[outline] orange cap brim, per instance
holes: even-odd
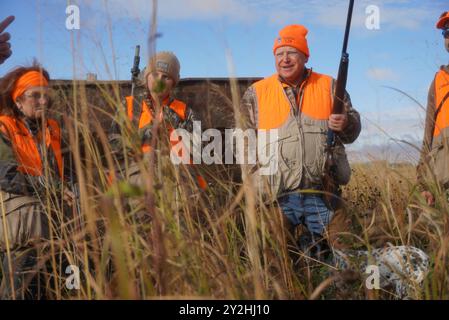
[[[446,27],[444,26],[449,26],[449,13],[446,14],[446,15],[439,19],[436,25],[436,28],[440,29],[444,29]]]

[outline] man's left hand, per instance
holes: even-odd
[[[346,114],[331,114],[329,118],[328,124],[329,128],[335,132],[339,132],[343,131],[346,127],[348,122],[348,118]]]

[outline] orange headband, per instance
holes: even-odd
[[[37,71],[29,71],[24,74],[17,80],[14,88],[12,92],[12,98],[15,103],[17,98],[21,96],[25,91],[31,87],[47,87],[48,83],[47,79],[41,73]]]

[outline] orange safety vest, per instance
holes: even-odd
[[[18,169],[20,172],[34,176],[40,176],[43,174],[42,161],[35,139],[22,121],[10,116],[3,115],[5,116],[0,116],[0,131],[10,140],[13,151],[19,164]],[[51,149],[56,159],[60,177],[63,177],[63,165],[61,149],[61,131],[57,121],[48,118],[44,136],[46,147]]]
[[[138,127],[139,129],[151,123],[153,117],[149,107],[144,100],[142,101],[140,119],[138,119]],[[186,104],[181,101],[174,99],[168,106],[183,120],[185,120]],[[134,105],[133,100],[133,96],[126,97],[127,113],[130,121],[133,121],[134,114],[133,105]],[[150,151],[152,147],[147,144],[142,144],[142,152],[146,153]],[[163,101],[163,107],[167,107],[166,106],[169,101],[168,98]],[[173,131],[173,127],[169,129],[169,135]],[[176,144],[178,142],[172,142],[172,144]]]
[[[271,195],[278,197],[287,192],[293,191],[300,187],[305,188],[317,188],[322,182],[322,175],[324,168],[326,134],[328,118],[332,112],[332,77],[308,71],[307,77],[302,83],[295,105],[290,102],[284,89],[285,84],[281,83],[277,73],[252,85],[256,94],[257,111],[257,129],[262,130],[277,130],[277,143],[272,145],[272,141],[268,141],[266,146],[267,150],[271,150],[272,146],[276,146],[278,153],[277,169],[275,173],[265,177],[271,190]]]
[[[187,107],[185,103],[181,101],[174,99],[168,105],[169,97],[163,101],[163,107],[168,107],[172,109],[183,121],[186,117],[186,111]],[[153,116],[148,105],[147,105],[145,101],[142,101],[140,119],[138,119],[138,127],[139,129],[151,123]],[[134,115],[133,111],[134,100],[133,96],[128,96],[124,99],[126,99],[127,110],[127,114],[130,120],[133,121]],[[198,175],[197,177],[197,181],[201,189],[207,189],[207,183],[202,176]],[[151,146],[147,144],[142,144],[142,152],[146,153],[151,150]],[[176,145],[176,144],[180,142],[175,141],[171,141],[172,146]],[[168,134],[170,135],[174,128],[169,128]]]
[[[255,89],[258,102],[258,128],[267,130],[277,128],[283,125],[289,117],[291,106],[281,83],[278,79],[278,75],[275,74],[254,84]],[[316,120],[327,120],[332,112],[332,77],[312,72],[302,84],[300,90],[304,93],[297,98],[302,100],[296,102],[300,109],[300,112]]]
[[[436,74],[434,83],[435,87],[435,107],[438,108],[443,99],[449,91],[449,74],[443,70],[439,70]],[[446,99],[440,109],[438,113],[436,118],[434,130],[433,135],[435,137],[439,135],[443,129],[449,127],[449,99]]]

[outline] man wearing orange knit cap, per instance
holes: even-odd
[[[260,182],[259,190],[268,190],[269,197],[278,203],[292,232],[297,225],[304,224],[308,231],[300,237],[300,249],[319,258],[327,248],[326,229],[334,214],[334,209],[323,200],[323,180],[325,164],[326,133],[331,128],[336,134],[336,158],[337,168],[336,173],[337,183],[343,185],[349,182],[351,172],[343,144],[351,143],[356,140],[361,130],[360,117],[357,111],[352,108],[349,96],[346,92],[344,104],[345,108],[344,114],[332,114],[333,89],[336,83],[332,77],[314,72],[305,66],[310,55],[307,39],[308,30],[303,25],[289,25],[282,29],[274,41],[273,50],[276,73],[254,84],[247,89],[242,100],[242,111],[246,118],[245,127],[263,130],[277,130],[278,167],[276,172],[265,180],[265,186],[262,187],[263,177],[257,178]]]
[[[423,144],[422,145],[420,161],[417,168],[418,180],[422,193],[428,205],[434,205],[435,201],[435,195],[440,189],[445,190],[446,195],[442,198],[448,199],[449,191],[449,147],[447,142],[449,131],[449,65],[443,65],[436,74],[429,88]],[[444,48],[449,52],[449,10],[441,14],[436,24],[436,28],[442,30]]]

